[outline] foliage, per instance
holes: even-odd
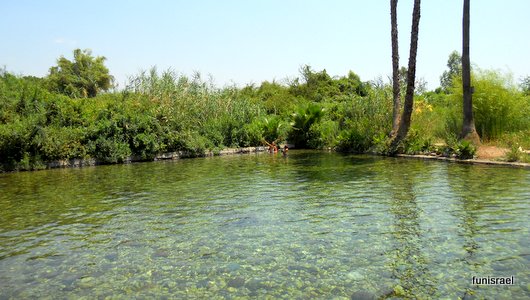
[[[108,68],[104,65],[105,57],[101,56],[93,57],[91,51],[87,49],[86,50],[74,49],[74,60],[72,61],[62,57],[57,60],[57,66],[50,67],[49,75],[47,79],[49,88],[51,91],[63,94],[75,98],[95,97],[99,92],[109,90],[112,86],[113,77],[109,73]]]
[[[514,145],[518,145],[524,149],[529,150],[530,150],[530,127],[523,130],[521,130],[516,132],[512,132],[504,133],[496,142],[501,146],[507,147],[510,148]]]
[[[346,77],[342,77],[338,79],[334,79],[330,76],[328,74],[325,69],[319,72],[313,71],[310,66],[306,65],[299,70],[302,76],[302,83],[299,79],[295,79],[291,84],[291,93],[296,96],[304,98],[310,101],[319,102],[325,101],[337,96],[343,95],[354,96],[352,95],[367,96],[367,85],[361,81],[358,75],[351,71],[350,71]]]
[[[132,155],[135,159],[151,160],[160,152],[185,151],[191,156],[198,156],[209,150],[217,151],[225,147],[262,146],[264,141],[291,142],[298,148],[332,148],[339,151],[364,153],[369,152],[388,154],[390,145],[389,133],[392,125],[392,88],[381,79],[363,83],[353,71],[343,77],[330,77],[325,70],[316,72],[306,65],[302,70],[301,79],[295,79],[288,85],[272,82],[263,82],[258,88],[251,85],[241,88],[230,86],[221,89],[202,79],[199,72],[190,77],[168,70],[160,72],[153,68],[131,77],[125,89],[121,92],[99,93],[95,97],[78,99],[83,95],[72,93],[64,95],[56,89],[49,90],[50,81],[34,77],[15,76],[4,70],[0,72],[0,165],[2,170],[43,168],[46,161],[77,158],[97,158],[100,162],[113,163],[126,162]],[[411,154],[433,152],[462,157],[473,157],[474,147],[456,140],[455,136],[460,132],[462,121],[460,79],[453,77],[454,82],[448,94],[440,92],[423,92],[415,94],[411,130],[399,146],[398,152]],[[529,99],[504,75],[490,71],[474,74],[477,129],[488,138],[510,146],[516,142],[525,149],[530,149]],[[432,145],[444,140],[447,146],[438,150]]]
[[[513,144],[510,149],[507,153],[506,156],[506,160],[509,162],[514,162],[522,160],[524,154],[521,150],[520,146],[516,144]]]
[[[406,138],[402,142],[403,152],[407,154],[425,154],[429,153],[434,150],[433,143],[432,139],[428,137],[420,135],[417,131],[411,129],[408,134]]]
[[[473,101],[475,125],[478,133],[482,139],[487,140],[497,139],[505,132],[514,132],[530,127],[530,98],[523,96],[517,89],[509,76],[500,73],[496,71],[477,71],[472,78],[472,84],[474,87]],[[462,84],[458,77],[455,77],[451,97],[452,105],[458,107],[462,100]],[[452,112],[461,115],[461,110]]]
[[[522,90],[525,95],[526,96],[530,96],[530,76],[527,76],[521,79],[521,81],[520,86]]]
[[[342,130],[338,137],[337,144],[337,150],[342,151],[361,153],[369,150],[374,144],[374,140],[390,132],[392,122],[391,107],[392,103],[391,96],[391,87],[387,85],[383,85],[376,88],[372,88],[367,97],[354,97],[349,101],[343,102],[342,108],[335,112]]]
[[[297,109],[292,115],[292,120],[291,124],[292,128],[288,137],[291,142],[294,143],[297,148],[307,148],[311,140],[318,137],[314,137],[314,130],[310,130],[312,126],[320,121],[324,114],[324,109],[319,105],[315,103],[307,103],[297,108]]]
[[[362,131],[358,128],[354,128],[342,131],[339,135],[336,149],[339,151],[344,152],[363,153],[368,150],[372,146],[372,142],[368,136],[364,135]]]
[[[274,81],[271,83],[265,80],[260,86],[255,93],[254,97],[257,97],[266,110],[266,114],[272,114],[276,115],[287,114],[293,111],[297,105],[298,99],[289,91],[288,87],[281,85]]]
[[[311,138],[308,142],[308,147],[310,148],[317,149],[330,148],[337,144],[337,136],[340,134],[338,122],[329,119],[325,119],[320,122],[311,125],[309,135]]]
[[[453,85],[453,81],[455,77],[461,78],[462,74],[462,57],[458,51],[453,51],[449,56],[447,63],[448,70],[443,72],[442,76],[440,78],[440,87],[445,93],[449,93]]]
[[[447,135],[446,144],[445,148],[443,150],[443,156],[453,156],[459,159],[472,159],[476,152],[476,148],[470,141],[458,139],[454,134]]]
[[[471,159],[473,158],[475,153],[476,153],[476,148],[470,141],[464,140],[462,140],[458,142],[454,148],[453,148],[457,158],[462,159]]]

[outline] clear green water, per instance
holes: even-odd
[[[228,299],[235,298],[336,299],[374,296],[384,298],[471,298],[524,299],[530,297],[530,170],[363,156],[347,156],[334,153],[292,151],[289,156],[263,154],[19,173],[0,174],[0,299],[47,298],[189,298]],[[513,276],[517,283],[513,286],[479,286],[470,284],[472,276]]]

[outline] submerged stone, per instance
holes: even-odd
[[[157,249],[152,255],[153,258],[161,257],[166,258],[171,254],[166,250],[164,249]]]
[[[117,253],[110,253],[112,254],[108,254],[104,256],[107,260],[112,262],[117,260],[118,256]]]
[[[403,287],[399,285],[396,285],[393,289],[394,292],[396,296],[405,296],[405,291]]]
[[[209,285],[209,280],[205,279],[203,280],[201,280],[196,283],[196,287],[199,288],[207,288]]]
[[[247,289],[248,288],[251,291],[255,291],[259,289],[264,287],[263,281],[259,279],[255,278],[251,278],[245,285]]]
[[[377,299],[376,295],[372,293],[367,291],[361,290],[362,291],[358,291],[352,294],[350,298],[352,300],[373,300]]]
[[[227,285],[228,287],[239,288],[245,285],[245,279],[242,277],[238,277],[240,276],[233,278],[228,281]]]
[[[83,288],[90,288],[94,286],[95,286],[95,279],[92,277],[87,277],[80,279],[78,282],[78,286],[82,287]]]
[[[359,280],[363,279],[363,275],[357,271],[352,271],[348,273],[347,276],[349,279],[358,281]]]
[[[229,272],[233,272],[238,270],[242,267],[239,264],[235,263],[229,263],[226,267]]]

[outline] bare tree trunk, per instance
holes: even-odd
[[[392,63],[393,99],[393,119],[391,136],[395,135],[397,132],[399,124],[400,107],[401,107],[400,94],[399,67],[398,37],[397,16],[397,6],[398,0],[390,0],[391,10],[391,32],[392,54]]]
[[[407,83],[404,106],[402,115],[397,133],[391,143],[391,152],[396,153],[399,142],[405,138],[410,127],[413,108],[413,101],[415,85],[416,59],[417,53],[419,29],[420,11],[421,0],[415,0],[413,10],[410,48],[408,69],[407,78]]]
[[[463,11],[463,41],[462,64],[463,101],[463,125],[460,137],[476,144],[480,144],[480,139],[476,131],[473,114],[472,101],[472,92],[470,72],[470,50],[469,46],[470,42],[470,0],[464,0]]]

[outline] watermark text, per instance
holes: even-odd
[[[475,285],[515,285],[514,276],[504,277],[498,277],[488,276],[484,277],[474,276],[472,278],[472,284]]]

